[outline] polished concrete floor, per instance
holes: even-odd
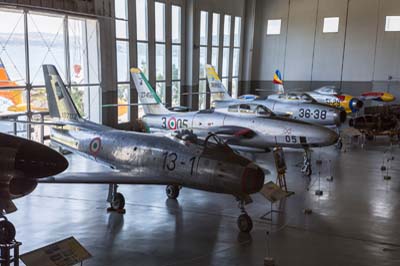
[[[400,265],[400,154],[400,146],[395,144],[392,149],[394,159],[390,172],[393,180],[385,181],[381,171],[382,161],[390,156],[384,153],[388,147],[386,139],[379,139],[376,143],[366,145],[363,149],[356,147],[347,147],[345,151],[338,151],[333,147],[315,150],[312,158],[322,160],[322,166],[315,165],[312,178],[302,177],[296,164],[302,160],[302,153],[294,150],[285,151],[288,170],[287,179],[289,187],[296,194],[272,208],[283,210],[282,214],[274,214],[272,224],[259,218],[270,209],[270,204],[260,195],[254,195],[254,203],[246,208],[253,218],[255,227],[250,235],[237,233],[236,221],[239,211],[233,197],[188,189],[182,189],[178,201],[166,199],[163,186],[121,186],[120,190],[126,197],[126,214],[107,213],[105,200],[108,186],[104,185],[57,185],[41,184],[31,195],[15,201],[20,211],[8,216],[17,228],[17,240],[23,242],[21,254],[72,235],[81,242],[94,257],[83,265],[176,265],[263,265],[263,258],[268,255],[275,258],[276,265],[361,265]],[[102,171],[103,167],[74,155],[69,155],[71,171]],[[267,170],[267,179],[275,179],[271,154],[257,156],[257,162]],[[313,212],[310,216],[303,213],[304,208],[311,208]],[[316,196],[315,191],[320,186],[324,196]],[[332,174],[334,178],[333,182],[326,181],[326,177]]]

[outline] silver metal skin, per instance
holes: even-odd
[[[1,133],[0,134],[0,214],[15,212],[17,209],[11,200],[19,198],[28,195],[36,188],[38,179],[58,174],[63,171],[68,167],[68,162],[62,155],[48,147],[38,143],[21,138]]]
[[[269,109],[278,116],[281,116],[293,119],[315,124],[332,127],[339,127],[346,119],[346,113],[343,111],[325,104],[318,103],[306,94],[301,95],[293,94],[287,94],[283,93],[281,94],[271,95],[264,99],[261,99],[254,95],[245,95],[237,99],[231,98],[212,65],[206,65],[207,79],[212,97],[212,106],[217,109],[224,108],[237,104],[246,104],[250,103],[263,106]]]
[[[70,173],[60,175],[48,180],[48,182],[69,183],[97,183],[120,184],[152,184],[184,186],[208,191],[233,195],[241,199],[259,191],[264,183],[264,173],[260,168],[249,160],[235,153],[227,146],[219,142],[207,141],[204,145],[200,145],[193,141],[184,140],[173,136],[155,135],[117,130],[85,120],[81,118],[55,67],[51,65],[43,65],[50,115],[56,121],[51,132],[51,140],[64,148],[109,166],[119,172],[103,173]]]
[[[277,146],[285,147],[302,148],[328,146],[333,145],[338,139],[338,134],[330,129],[321,126],[276,116],[264,108],[259,112],[257,106],[250,105],[249,109],[240,109],[239,106],[234,115],[226,111],[218,110],[206,110],[195,112],[188,112],[184,113],[176,112],[172,112],[166,109],[147,80],[142,72],[138,69],[132,68],[131,73],[137,89],[140,101],[143,105],[145,114],[142,118],[146,126],[146,130],[150,132],[156,132],[175,131],[185,129],[189,129],[200,135],[210,132],[217,132],[225,128],[230,128],[237,127],[237,131],[233,130],[232,134],[227,140],[228,145],[264,149]]]

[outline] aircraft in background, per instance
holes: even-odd
[[[123,211],[125,200],[123,195],[117,191],[117,184],[148,184],[167,185],[166,191],[168,198],[177,199],[181,186],[213,192],[233,195],[239,202],[242,213],[238,219],[238,226],[241,231],[248,232],[252,229],[252,221],[245,211],[244,204],[251,202],[250,195],[258,192],[264,186],[264,174],[261,168],[247,159],[237,154],[220,140],[216,135],[208,135],[205,141],[197,140],[195,136],[189,132],[175,136],[155,135],[117,130],[83,119],[76,108],[69,93],[55,67],[51,65],[43,65],[50,115],[53,119],[51,131],[51,141],[65,149],[79,154],[100,163],[104,164],[118,171],[97,173],[65,173],[55,176],[44,181],[50,183],[98,183],[109,184],[109,191],[108,200],[111,206],[110,210]]]
[[[48,147],[41,144],[18,137],[0,133],[0,216],[3,220],[0,221],[1,240],[9,243],[15,238],[15,227],[5,218],[4,214],[15,212],[17,209],[12,200],[23,197],[33,192],[37,185],[39,179],[55,175],[65,170],[68,166],[67,160],[57,152]]]
[[[27,112],[27,107],[25,94],[25,90],[20,88],[12,89],[14,87],[18,87],[17,81],[11,81],[4,65],[0,57],[0,113],[13,112]],[[31,104],[32,111],[42,112],[48,110],[46,106],[41,106],[42,101],[45,97],[36,91],[31,91],[32,99],[31,97],[32,106]],[[8,88],[2,90],[1,88]],[[40,98],[43,96],[43,99]]]
[[[210,131],[222,136],[228,145],[235,149],[244,151],[255,152],[263,152],[274,146],[300,148],[307,150],[311,147],[331,146],[338,141],[338,134],[330,129],[320,126],[290,119],[275,116],[272,112],[263,106],[247,104],[243,105],[238,105],[225,112],[211,109],[194,112],[172,112],[165,108],[160,99],[140,69],[135,68],[131,68],[131,74],[135,84],[140,102],[143,106],[145,114],[142,118],[148,132],[158,132],[188,130],[193,130],[196,135],[207,135]],[[307,161],[304,162],[303,170],[301,170],[311,176],[311,161],[307,153]]]
[[[206,65],[207,78],[213,101],[212,104],[216,109],[225,108],[233,104],[246,104],[250,103],[266,107],[267,108],[277,115],[316,124],[333,127],[340,126],[346,119],[346,113],[333,107],[323,104],[318,103],[310,97],[306,95],[286,94],[271,95],[264,99],[260,99],[254,95],[246,95],[240,96],[237,100],[231,97],[221,81],[213,66],[211,65]],[[274,83],[283,88],[283,82],[275,73]]]
[[[340,93],[334,86],[324,86],[315,90],[301,93],[300,94],[303,95],[305,94],[314,99],[318,102],[323,104],[327,104],[337,108],[343,109],[347,113],[355,113],[359,111],[364,105],[364,101],[370,101],[391,102],[395,100],[395,96],[393,94],[386,92],[366,92],[359,96],[355,97],[351,95],[345,94]],[[277,69],[274,75],[274,80],[275,88],[280,95],[285,93],[282,80],[280,71]],[[298,95],[299,93],[293,93]]]

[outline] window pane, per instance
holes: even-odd
[[[85,106],[87,109],[88,105],[87,88],[85,87],[76,86],[72,86],[70,90],[70,94],[73,101],[75,105],[78,110],[79,114],[83,117],[87,117],[88,116],[88,112],[85,112]]]
[[[140,68],[148,79],[149,74],[148,69],[148,44],[146,43],[137,43],[137,47],[138,59],[137,57],[138,63],[137,61],[138,68]]]
[[[329,18],[324,18],[323,32],[326,33],[335,33],[339,31],[339,17],[331,17]]]
[[[161,99],[162,103],[165,103],[165,99],[166,83],[164,82],[157,82],[156,85],[156,92],[160,99]]]
[[[25,112],[27,111],[26,102],[26,91],[21,89],[22,90],[4,90],[4,89],[0,91],[0,113],[9,112]],[[0,87],[4,87],[8,86],[10,84],[4,84],[5,86],[0,85]],[[3,121],[2,123],[1,121],[0,126],[1,128]],[[37,110],[31,109],[35,112]],[[44,111],[48,111],[46,110],[41,110]]]
[[[127,19],[127,4],[126,0],[115,0],[115,17],[118,18],[123,19]]]
[[[228,77],[229,73],[229,61],[230,49],[228,48],[224,48],[223,51],[223,58],[222,73],[222,77]]]
[[[236,47],[240,47],[241,30],[241,17],[235,17],[235,21],[234,38],[234,46]]]
[[[147,8],[147,0],[136,0],[136,8],[137,28],[137,39],[140,40],[147,40],[148,36],[148,26],[147,19],[148,15]]]
[[[199,77],[202,78],[206,78],[205,65],[206,65],[207,57],[207,47],[200,47],[200,58],[199,63],[200,61],[199,72]]]
[[[122,123],[129,122],[130,118],[129,117],[129,106],[126,105],[129,104],[130,100],[130,95],[129,84],[119,84],[118,87],[118,104],[122,106],[118,106],[118,123]]]
[[[267,35],[279,35],[281,32],[281,19],[277,19],[275,20],[268,20],[267,29]]]
[[[40,85],[44,84],[42,68],[42,64],[52,64],[56,66],[63,80],[65,80],[65,57],[64,34],[64,17],[39,15],[32,13],[28,13],[29,45],[30,71],[31,80],[34,85]]]
[[[25,54],[24,31],[24,16],[22,12],[14,12],[4,11],[0,10],[0,16],[2,21],[0,24],[0,59],[3,63],[8,75],[10,80],[13,81],[10,85],[4,82],[0,83],[0,86],[13,86],[22,85],[26,83],[25,70],[26,66],[25,61]]]
[[[228,90],[228,78],[222,78],[222,82],[225,88]]]
[[[181,43],[181,7],[179,6],[172,5],[172,43]]]
[[[217,73],[218,73],[218,64],[219,52],[219,48],[217,48],[213,47],[212,50],[211,62]]]
[[[179,45],[172,45],[172,80],[179,80],[181,76],[181,46]]]
[[[156,44],[156,80],[158,81],[162,81],[166,79],[165,72],[165,45],[163,44]]]
[[[165,3],[155,2],[155,40],[158,42],[165,42]]]
[[[129,64],[129,42],[127,41],[118,41],[116,42],[117,50],[117,72],[118,82],[123,82],[130,81]]]
[[[235,48],[233,52],[233,71],[232,76],[234,77],[238,77],[239,75],[239,64],[240,52],[240,48]]]
[[[214,13],[213,14],[212,38],[212,45],[214,46],[218,46],[219,44],[219,40],[220,22],[220,14]]]
[[[208,33],[208,12],[204,11],[201,11],[200,29],[200,45],[207,45]]]
[[[238,78],[233,78],[232,81],[232,96],[233,98],[237,98],[238,96]]]
[[[230,42],[231,24],[231,16],[227,15],[225,15],[224,20],[224,46],[230,46]]]
[[[88,53],[88,76],[89,83],[96,84],[100,83],[99,71],[100,65],[99,61],[98,32],[98,24],[97,20],[88,20],[90,19],[86,20],[87,28],[87,43],[88,49],[87,47]],[[93,90],[92,87],[91,90]]]
[[[68,21],[69,41],[70,70],[71,80],[72,84],[88,84],[87,76],[88,66],[87,68],[86,47],[86,40],[85,25],[85,21],[80,19],[74,19],[70,18]]]
[[[178,81],[174,82],[172,82],[172,106],[180,106],[180,95],[181,91],[180,86],[180,82]]]
[[[199,83],[199,109],[206,109],[206,80],[200,80]]]
[[[128,22],[123,20],[116,20],[116,38],[124,39],[128,39]]]
[[[400,16],[386,16],[386,20],[385,31],[400,31]]]

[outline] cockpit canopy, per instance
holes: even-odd
[[[330,95],[335,95],[339,93],[337,88],[334,86],[325,86],[315,90],[317,92],[321,94]]]
[[[262,105],[256,104],[237,104],[233,105],[228,106],[228,112],[231,113],[254,114],[252,115],[255,115],[269,117],[274,116],[274,114],[271,110],[266,107]]]
[[[309,95],[305,93],[300,94],[298,93],[284,93],[286,94],[282,94],[272,95],[268,96],[268,99],[284,102],[295,102],[293,101],[302,102],[309,102],[307,103],[315,102],[315,100]]]

